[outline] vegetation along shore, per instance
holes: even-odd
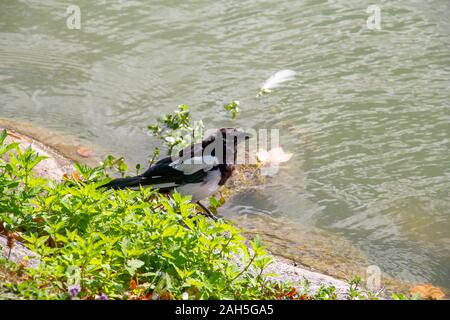
[[[9,126],[8,130],[2,128],[0,140],[0,244],[2,251],[0,258],[0,297],[4,299],[246,299],[404,299],[413,297],[407,294],[396,294],[383,290],[372,292],[363,288],[360,277],[347,282],[302,267],[284,258],[270,254],[258,236],[251,238],[243,236],[244,232],[223,219],[214,221],[199,213],[199,209],[189,199],[178,194],[168,197],[152,189],[128,190],[106,190],[98,188],[116,174],[125,175],[128,170],[124,160],[108,156],[96,166],[92,165],[93,156],[91,149],[77,147],[78,161],[34,138],[14,130]],[[231,182],[219,199],[209,201],[211,209],[216,210],[240,183]],[[238,172],[236,179],[258,180],[257,167],[247,167]],[[159,122],[167,125],[167,118]],[[161,131],[154,127],[155,134]]]

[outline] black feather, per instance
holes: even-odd
[[[134,177],[124,178],[120,178],[113,180],[101,187],[117,189],[164,184],[171,183],[175,184],[171,188],[188,183],[196,183],[203,182],[203,179],[207,176],[207,172],[201,169],[200,170],[189,175],[185,175],[181,170],[177,170],[170,166],[172,159],[168,157],[157,162],[142,174]],[[167,188],[162,188],[161,191],[163,191]]]
[[[104,185],[102,187],[117,189],[127,188],[138,187],[140,186],[142,181],[142,177],[140,176],[137,176],[133,177],[121,178],[115,179]]]

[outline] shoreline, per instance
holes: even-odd
[[[335,286],[338,299],[346,299],[349,286],[347,282],[325,274],[307,269],[307,267],[300,266],[295,262],[272,253],[269,248],[269,253],[273,256],[274,260],[272,264],[268,267],[267,273],[276,273],[279,277],[272,277],[273,280],[290,282],[294,285],[304,283],[305,279],[309,284],[310,291],[313,295],[322,285]],[[22,133],[11,125],[4,125],[4,123],[0,123],[0,130],[7,129],[9,140],[19,143],[21,148],[31,147],[40,154],[48,158],[43,160],[36,169],[36,174],[42,177],[59,180],[66,174],[70,174],[72,170],[72,165],[75,159],[71,159],[51,145],[47,145],[41,141],[29,136],[30,132]],[[36,266],[39,263],[36,254],[26,248],[18,242],[11,251],[11,260],[19,263],[26,256],[34,256],[32,265]],[[7,256],[9,250],[6,246],[6,239],[0,235],[0,246],[4,255]],[[80,158],[81,162],[89,158]]]

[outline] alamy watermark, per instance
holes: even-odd
[[[381,10],[379,6],[375,5],[371,5],[367,7],[366,12],[370,15],[366,21],[366,25],[369,30],[381,30]]]
[[[273,176],[279,171],[280,163],[288,161],[292,155],[284,152],[280,145],[280,130],[272,128],[271,129],[235,128],[223,128],[221,129],[208,129],[203,132],[199,133],[195,136],[185,132],[172,131],[172,137],[180,137],[182,142],[170,150],[170,155],[175,163],[182,164],[199,165],[201,164],[214,166],[220,164],[249,165],[261,165],[261,174],[267,176]],[[202,148],[198,148],[200,141],[203,141]]]
[[[376,265],[371,265],[367,267],[366,272],[366,286],[368,290],[373,291],[377,291],[381,289],[381,269]]]
[[[66,25],[68,29],[74,30],[80,30],[81,28],[81,10],[79,6],[75,5],[69,5],[66,10],[66,13],[68,16],[66,20]]]

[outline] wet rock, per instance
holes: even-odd
[[[273,263],[266,270],[267,273],[274,273],[278,275],[277,277],[270,277],[275,281],[288,282],[292,283],[294,287],[299,287],[300,291],[307,281],[310,295],[314,295],[322,285],[329,286],[334,286],[336,290],[335,291],[338,299],[347,299],[348,297],[347,293],[349,288],[349,284],[341,280],[316,272],[308,270],[294,265],[294,263],[282,258],[277,257]]]
[[[7,239],[3,236],[0,235],[0,248],[2,256],[7,258],[12,261],[16,263],[20,263],[23,261],[27,261],[27,266],[29,267],[36,268],[39,263],[39,256],[35,253],[27,248],[21,243],[17,241],[15,241],[13,246],[10,251],[10,249],[7,245]]]

